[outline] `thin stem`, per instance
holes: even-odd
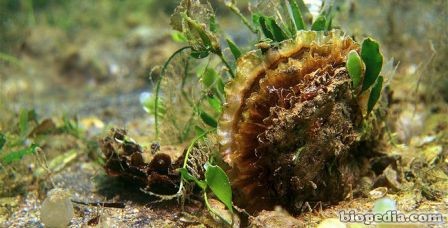
[[[233,80],[234,77],[235,79],[235,74],[232,69],[230,65],[226,60],[223,55],[221,51],[220,51],[215,54],[219,56],[221,60],[228,69],[230,74]]]
[[[159,95],[160,90],[161,82],[168,66],[172,59],[178,54],[187,49],[191,49],[191,46],[187,46],[179,49],[172,54],[164,64],[156,86],[154,108],[155,116],[154,114],[155,122],[155,136],[157,140],[159,137],[158,118]]]
[[[158,197],[161,199],[159,201],[155,201],[157,202],[165,200],[168,200],[181,196],[181,192],[184,184],[183,178],[181,178],[180,181],[180,183],[178,191],[174,194],[170,195],[166,195],[154,193],[150,191],[145,190],[147,189],[140,188],[141,191],[147,194]],[[205,132],[193,139],[193,140],[190,144],[185,155],[184,162],[182,168],[186,168],[189,156],[193,147],[196,143],[198,141],[205,136],[216,129],[213,128]]]
[[[187,167],[188,157],[189,159],[189,154],[190,154],[193,147],[197,142],[198,141],[204,137],[211,132],[217,129],[213,128],[206,131],[204,132],[195,138],[193,139],[188,148],[186,152],[184,162],[182,167],[185,168]]]
[[[228,3],[227,2],[226,6],[241,19],[244,24],[248,27],[250,31],[256,34],[258,34],[258,29],[251,24],[247,19],[240,11],[232,2]]]
[[[230,223],[223,217],[211,207],[208,201],[207,194],[205,190],[203,193],[204,200],[207,208],[211,213],[218,217],[227,224],[231,226],[233,225]],[[232,224],[233,222],[233,217],[232,219]]]
[[[185,83],[186,85],[186,80],[188,76],[189,64],[190,57],[188,57],[185,62],[184,74],[182,78],[181,87],[181,92],[183,96],[191,107],[194,104],[188,96],[184,89]]]

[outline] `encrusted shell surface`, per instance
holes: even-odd
[[[351,81],[345,66],[346,57],[349,51],[354,50],[359,51],[359,45],[339,31],[335,30],[328,32],[302,31],[298,33],[295,39],[283,41],[276,47],[271,47],[264,55],[252,50],[237,61],[236,78],[225,87],[226,102],[218,127],[221,154],[230,167],[229,172],[233,187],[236,191],[237,204],[253,211],[270,208],[279,203],[292,211],[298,211],[304,202],[321,201],[338,201],[345,197],[354,183],[358,171],[351,152],[357,137],[356,130],[360,125],[362,118],[361,110],[351,88]]]

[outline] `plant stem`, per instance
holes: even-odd
[[[240,11],[232,2],[228,3],[227,2],[226,6],[241,19],[244,24],[248,27],[250,31],[256,34],[258,34],[258,29],[254,27]]]
[[[235,74],[232,69],[230,65],[226,60],[223,55],[221,51],[220,51],[216,53],[215,54],[219,56],[221,60],[228,69],[232,79],[235,78]]]
[[[182,78],[181,87],[181,92],[183,96],[186,100],[190,106],[193,106],[193,102],[191,100],[188,96],[184,89],[185,83],[186,85],[186,80],[188,76],[189,64],[190,57],[188,57],[185,63],[184,74]]]
[[[217,212],[211,207],[208,201],[207,194],[205,190],[203,193],[204,200],[207,208],[211,213],[218,217],[227,224],[231,226],[233,225],[230,223]],[[233,222],[233,217],[232,219],[232,224]]]
[[[206,131],[204,132],[195,138],[193,139],[188,148],[185,154],[184,162],[182,167],[185,168],[187,167],[187,163],[188,161],[189,155],[193,147],[196,143],[198,141],[204,137],[211,132],[217,129],[213,128]]]
[[[159,94],[160,90],[161,82],[168,66],[169,64],[176,55],[187,49],[191,49],[191,46],[187,46],[179,49],[172,54],[164,64],[160,74],[159,78],[157,82],[155,94],[154,110],[155,114],[154,113],[155,123],[155,137],[158,141],[159,136],[158,119],[158,114],[159,98]]]

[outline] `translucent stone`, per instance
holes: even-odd
[[[70,199],[70,194],[66,190],[59,188],[55,188],[47,193],[47,197],[42,204],[40,214],[41,222],[45,224],[46,227],[66,227],[70,222],[74,215],[73,205]]]

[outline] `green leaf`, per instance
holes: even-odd
[[[32,129],[30,128],[29,123],[33,121],[34,122],[38,125],[37,114],[34,109],[29,110],[23,109],[21,109],[19,115],[19,125],[20,137],[22,137],[22,139],[26,138]]]
[[[236,61],[241,55],[242,55],[242,54],[239,48],[232,40],[228,39],[226,39],[226,40],[231,51]]]
[[[29,120],[29,111],[27,110],[21,110],[19,114],[19,125],[20,135],[25,138],[28,131],[29,125],[28,126]]]
[[[311,14],[308,7],[307,6],[304,2],[303,0],[296,0],[298,6],[302,15],[302,19],[303,18],[305,22],[306,20],[307,15],[310,15],[311,17]]]
[[[214,15],[211,15],[209,20],[209,24],[210,30],[211,32],[216,33],[218,29],[218,25],[216,21],[216,19]]]
[[[143,98],[142,97],[141,103],[145,111],[150,114],[153,115],[155,114],[156,100],[154,95],[150,95],[150,96]],[[159,99],[157,103],[157,113],[158,117],[163,118],[163,117],[166,113],[166,109],[164,103],[162,99]]]
[[[285,33],[287,37],[295,37],[295,36],[297,32],[294,21],[292,14],[291,16],[290,8],[289,4],[287,0],[283,1],[280,2],[280,3],[282,10],[282,12],[288,12],[288,15],[283,18],[282,20],[284,20],[282,23],[284,30],[283,30]]]
[[[72,119],[68,118],[65,114],[62,119],[63,119],[63,125],[61,128],[63,131],[64,132],[72,135],[76,137],[79,137],[81,133],[81,129],[79,127],[78,121],[76,117]]]
[[[179,172],[181,173],[182,178],[183,178],[187,181],[192,181],[196,183],[201,189],[205,190],[207,186],[207,183],[204,181],[198,180],[197,178],[190,174],[186,168],[179,168]]]
[[[362,87],[362,91],[367,90],[370,86],[374,84],[381,70],[383,61],[383,57],[380,52],[378,42],[370,38],[368,38],[363,41],[361,51],[361,57],[365,64],[366,69]]]
[[[271,30],[275,40],[276,41],[280,42],[287,39],[287,37],[283,30],[280,27],[276,22],[274,18],[266,18],[268,25],[270,29]]]
[[[222,105],[220,100],[215,96],[211,97],[208,97],[207,100],[210,105],[217,113],[221,113],[222,111]]]
[[[190,54],[190,56],[196,59],[202,59],[208,56],[211,53],[207,50],[201,50],[195,51],[197,50],[192,50]]]
[[[326,26],[326,30],[331,30],[332,28],[333,17],[331,15],[327,21]]]
[[[6,142],[6,136],[2,133],[0,133],[0,151],[1,151]]]
[[[374,85],[369,96],[368,102],[368,106],[367,113],[370,113],[373,109],[373,108],[379,99],[381,94],[383,81],[383,77],[381,76],[379,76]]]
[[[260,16],[259,21],[259,23],[262,29],[262,31],[265,36],[266,37],[270,39],[275,40],[274,37],[274,36],[271,32],[269,28],[269,27],[266,17],[262,16]]]
[[[305,24],[303,20],[302,14],[296,1],[294,0],[289,0],[289,4],[291,9],[291,13],[294,21],[295,26],[297,30],[304,30],[305,28]]]
[[[10,164],[15,161],[20,160],[25,156],[31,154],[35,153],[38,147],[36,144],[32,144],[30,147],[22,149],[17,151],[11,152],[6,155],[0,159],[0,160],[6,164]]]
[[[319,15],[312,25],[311,28],[311,30],[318,31],[322,31],[326,29],[326,20],[325,16],[321,15]]]
[[[212,127],[215,128],[217,127],[217,122],[212,116],[205,112],[201,110],[200,111],[200,116],[203,121],[203,122]]]
[[[172,40],[178,43],[186,43],[188,41],[185,35],[182,33],[178,31],[173,31],[175,32],[172,32],[171,36]]]
[[[205,167],[206,171],[205,174],[206,182],[209,187],[219,200],[225,204],[229,211],[233,213],[232,202],[232,192],[230,183],[228,178],[225,172],[218,166],[216,166],[206,163]]]
[[[195,126],[194,128],[196,136],[199,136],[204,134],[205,132],[206,131],[198,126]]]
[[[253,13],[252,16],[252,21],[255,26],[260,27],[261,27],[260,20],[261,15],[260,15],[257,13]]]
[[[220,77],[218,73],[212,68],[206,67],[208,68],[205,68],[204,72],[203,72],[201,80],[205,88],[211,88]]]
[[[222,78],[219,78],[219,79],[216,84],[217,84],[217,91],[220,96],[224,96],[225,92],[224,90],[225,86],[224,82],[223,82]]]
[[[356,51],[352,50],[353,51],[350,51],[347,57],[346,67],[351,78],[353,84],[353,88],[357,88],[360,84],[362,79],[363,67],[363,63],[360,57]]]

